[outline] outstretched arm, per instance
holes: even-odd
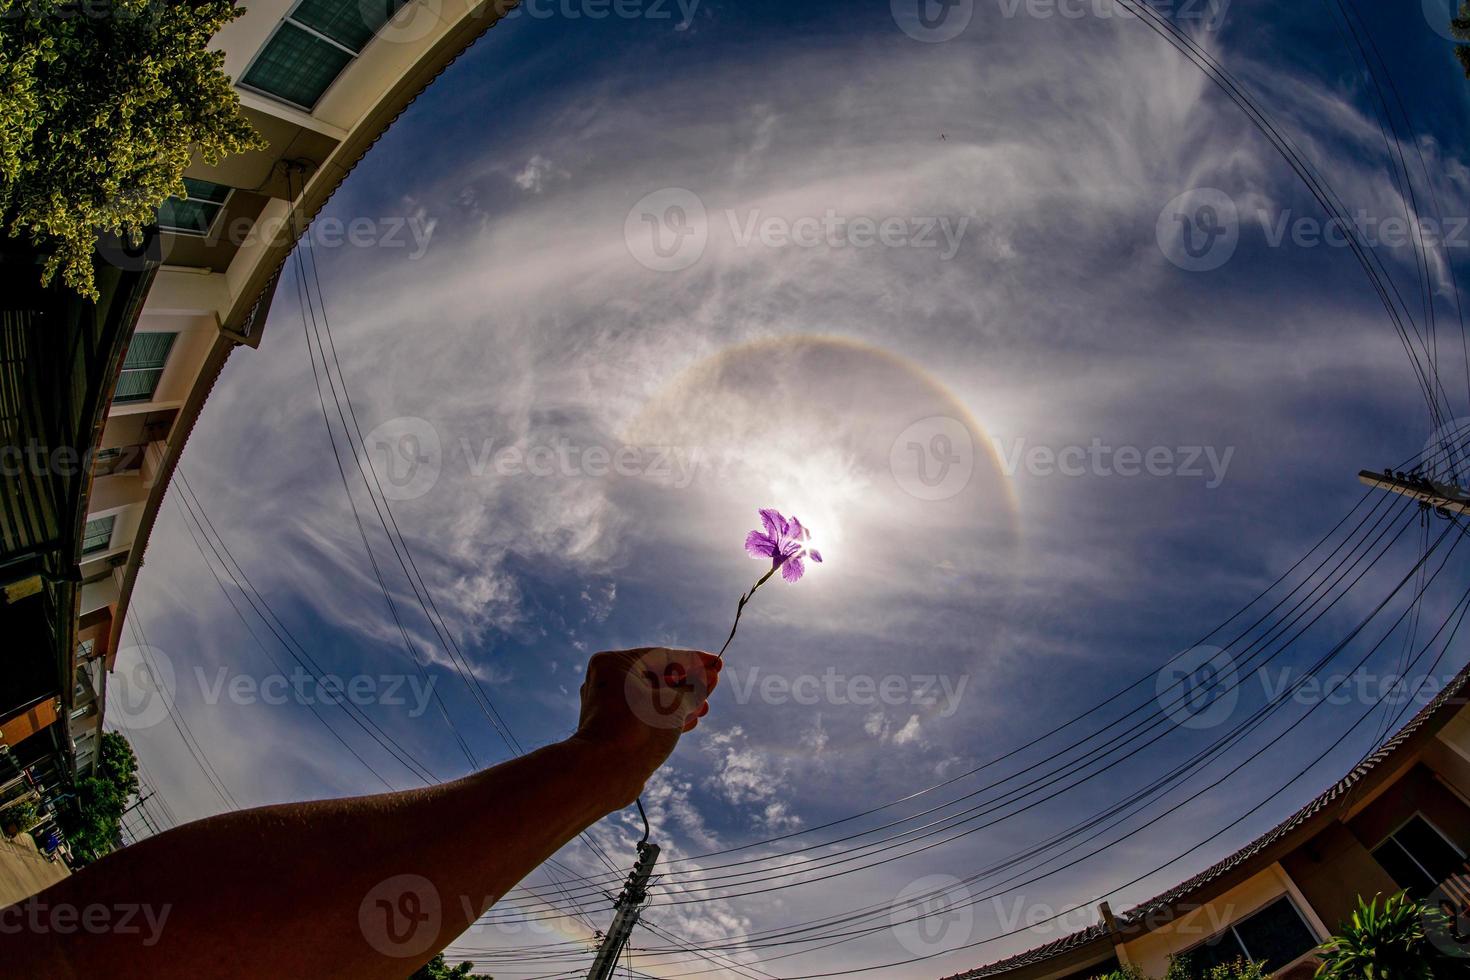
[[[22,903],[0,911],[0,958],[15,975],[62,978],[218,978],[351,977],[355,980],[402,980],[458,936],[519,881],[585,828],[635,799],[645,782],[708,709],[707,698],[718,678],[719,662],[708,654],[659,648],[598,654],[589,665],[578,730],[570,739],[452,783],[420,790],[358,798],[266,807],[200,820],[124,849]]]

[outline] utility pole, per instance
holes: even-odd
[[[125,815],[129,812],[138,807],[149,798],[154,795],[154,790],[140,796],[134,802],[123,810],[121,815]]]
[[[1451,484],[1446,484],[1419,476],[1385,469],[1381,472],[1362,470],[1359,475],[1360,481],[1368,486],[1384,490],[1411,498],[1446,515],[1470,515],[1470,492]]]
[[[586,980],[610,980],[619,958],[639,919],[642,906],[647,896],[647,886],[660,852],[659,846],[644,841],[638,844],[639,858],[622,892],[617,899],[615,916],[609,931],[603,939]]]

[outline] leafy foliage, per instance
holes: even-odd
[[[1451,21],[1450,26],[1451,33],[1458,41],[1463,42],[1456,45],[1456,55],[1467,77],[1470,78],[1470,0],[1463,0],[1458,13]]]
[[[1366,904],[1360,896],[1357,909],[1349,922],[1343,924],[1339,934],[1323,945],[1319,952],[1322,962],[1317,973],[1318,980],[1434,980],[1438,955],[1426,935],[1426,923],[1436,921],[1440,913],[1411,900],[1402,892],[1387,899],[1380,908],[1378,896]]]
[[[1220,964],[1202,972],[1193,969],[1186,958],[1171,958],[1168,969],[1163,980],[1268,980],[1269,976],[1262,964],[1241,960],[1226,964]],[[1093,980],[1148,980],[1138,968],[1130,965]]]
[[[196,151],[211,165],[227,154],[264,146],[240,111],[239,100],[222,68],[223,53],[208,50],[209,38],[240,13],[229,0],[0,0],[0,231],[11,238],[26,235],[45,256],[41,282],[48,285],[56,276],[82,295],[97,298],[91,257],[98,234],[111,231],[137,242],[167,196],[184,194],[182,175]]]
[[[409,977],[408,980],[494,980],[490,975],[472,974],[473,964],[467,961],[456,967],[447,966],[443,954],[439,952],[432,960]]]
[[[79,814],[66,819],[63,829],[75,857],[87,864],[111,852],[120,842],[121,818],[129,799],[138,792],[137,759],[127,739],[119,733],[106,732],[102,736],[94,775],[80,781],[77,787]]]
[[[1241,960],[1237,960],[1233,963],[1217,965],[1203,975],[1203,980],[1270,980],[1263,963]]]

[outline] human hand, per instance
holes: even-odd
[[[717,684],[722,662],[708,652],[662,648],[643,648],[631,650],[598,653],[591,659],[581,693],[581,716],[575,738],[613,751],[621,766],[626,761],[629,776],[638,784],[630,791],[635,798],[644,783],[669,757],[682,734],[693,730],[709,709],[708,699]]]

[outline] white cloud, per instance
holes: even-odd
[[[550,180],[565,179],[571,175],[557,166],[549,159],[539,154],[534,154],[513,178],[514,183],[523,190],[535,194],[540,194]]]
[[[910,717],[903,727],[892,734],[892,742],[896,745],[905,745],[917,742],[922,742],[923,734],[919,716],[915,714]]]

